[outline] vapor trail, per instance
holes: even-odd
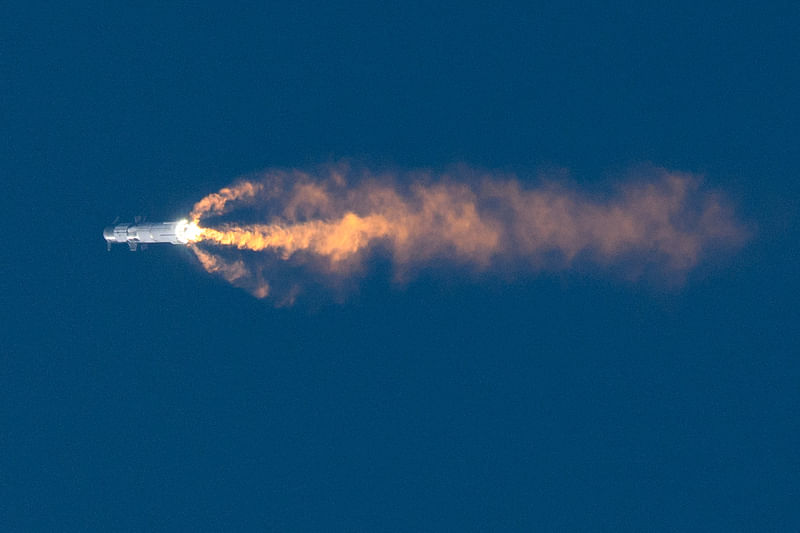
[[[270,280],[281,281],[283,268],[292,269],[291,295],[302,289],[304,271],[318,278],[341,279],[363,268],[365,258],[378,249],[388,253],[398,278],[432,263],[463,265],[475,270],[501,268],[521,271],[567,269],[579,261],[600,266],[619,264],[654,265],[664,273],[685,273],[712,250],[741,245],[748,231],[738,222],[720,194],[703,190],[697,176],[658,169],[619,185],[609,195],[589,195],[554,181],[545,181],[535,188],[527,188],[514,177],[489,174],[477,175],[474,171],[437,175],[431,173],[379,174],[328,168],[313,174],[296,171],[269,171],[255,179],[244,180],[205,197],[195,205],[191,216],[200,229],[193,251],[206,269],[263,298],[270,293]]]

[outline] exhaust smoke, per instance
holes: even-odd
[[[407,279],[414,271],[434,265],[461,266],[473,271],[508,270],[522,275],[543,270],[561,270],[584,264],[607,269],[623,263],[633,270],[651,266],[666,276],[682,276],[714,250],[739,247],[749,233],[736,219],[720,193],[704,190],[698,176],[656,168],[615,186],[607,195],[589,194],[554,180],[544,180],[531,189],[511,175],[480,173],[467,169],[439,174],[429,172],[381,173],[328,166],[316,172],[270,170],[209,195],[194,204],[188,234],[192,235],[192,249],[205,269],[261,298],[271,295],[289,304],[310,279],[333,285],[362,271],[372,254],[386,254],[397,279]],[[280,286],[282,294],[273,294],[273,287]]]

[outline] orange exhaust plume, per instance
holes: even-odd
[[[202,216],[211,214],[214,215],[224,214],[227,203],[233,201],[241,201],[254,198],[257,194],[263,190],[263,184],[255,182],[242,181],[233,186],[224,188],[218,192],[210,194],[195,204],[191,214],[191,219],[197,221]]]
[[[370,252],[378,248],[389,253],[398,276],[434,261],[466,265],[480,271],[502,264],[519,270],[568,268],[577,261],[606,265],[617,263],[654,264],[665,272],[684,273],[697,264],[710,249],[741,245],[748,233],[736,220],[719,194],[701,191],[699,179],[691,175],[655,169],[647,179],[621,184],[613,197],[594,198],[549,181],[531,190],[514,178],[485,175],[471,186],[448,175],[378,176],[366,172],[355,176],[330,168],[319,178],[300,172],[269,172],[257,180],[243,181],[204,198],[195,205],[191,215],[198,226],[195,251],[203,267],[262,298],[271,292],[265,277],[284,262],[323,274],[345,275],[359,269]],[[239,211],[257,222],[237,223],[226,219]],[[209,228],[202,223],[209,218],[220,219]]]

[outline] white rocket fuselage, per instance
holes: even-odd
[[[118,243],[127,243],[131,250],[136,250],[137,246],[141,244],[166,243],[177,244],[187,244],[189,240],[186,233],[188,224],[186,220],[172,222],[150,223],[126,223],[105,227],[103,234],[110,250],[111,244]]]

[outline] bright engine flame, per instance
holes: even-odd
[[[191,221],[191,222],[186,219],[181,219],[176,226],[176,234],[178,239],[183,243],[190,243],[197,242],[201,238],[203,231],[196,220]]]

